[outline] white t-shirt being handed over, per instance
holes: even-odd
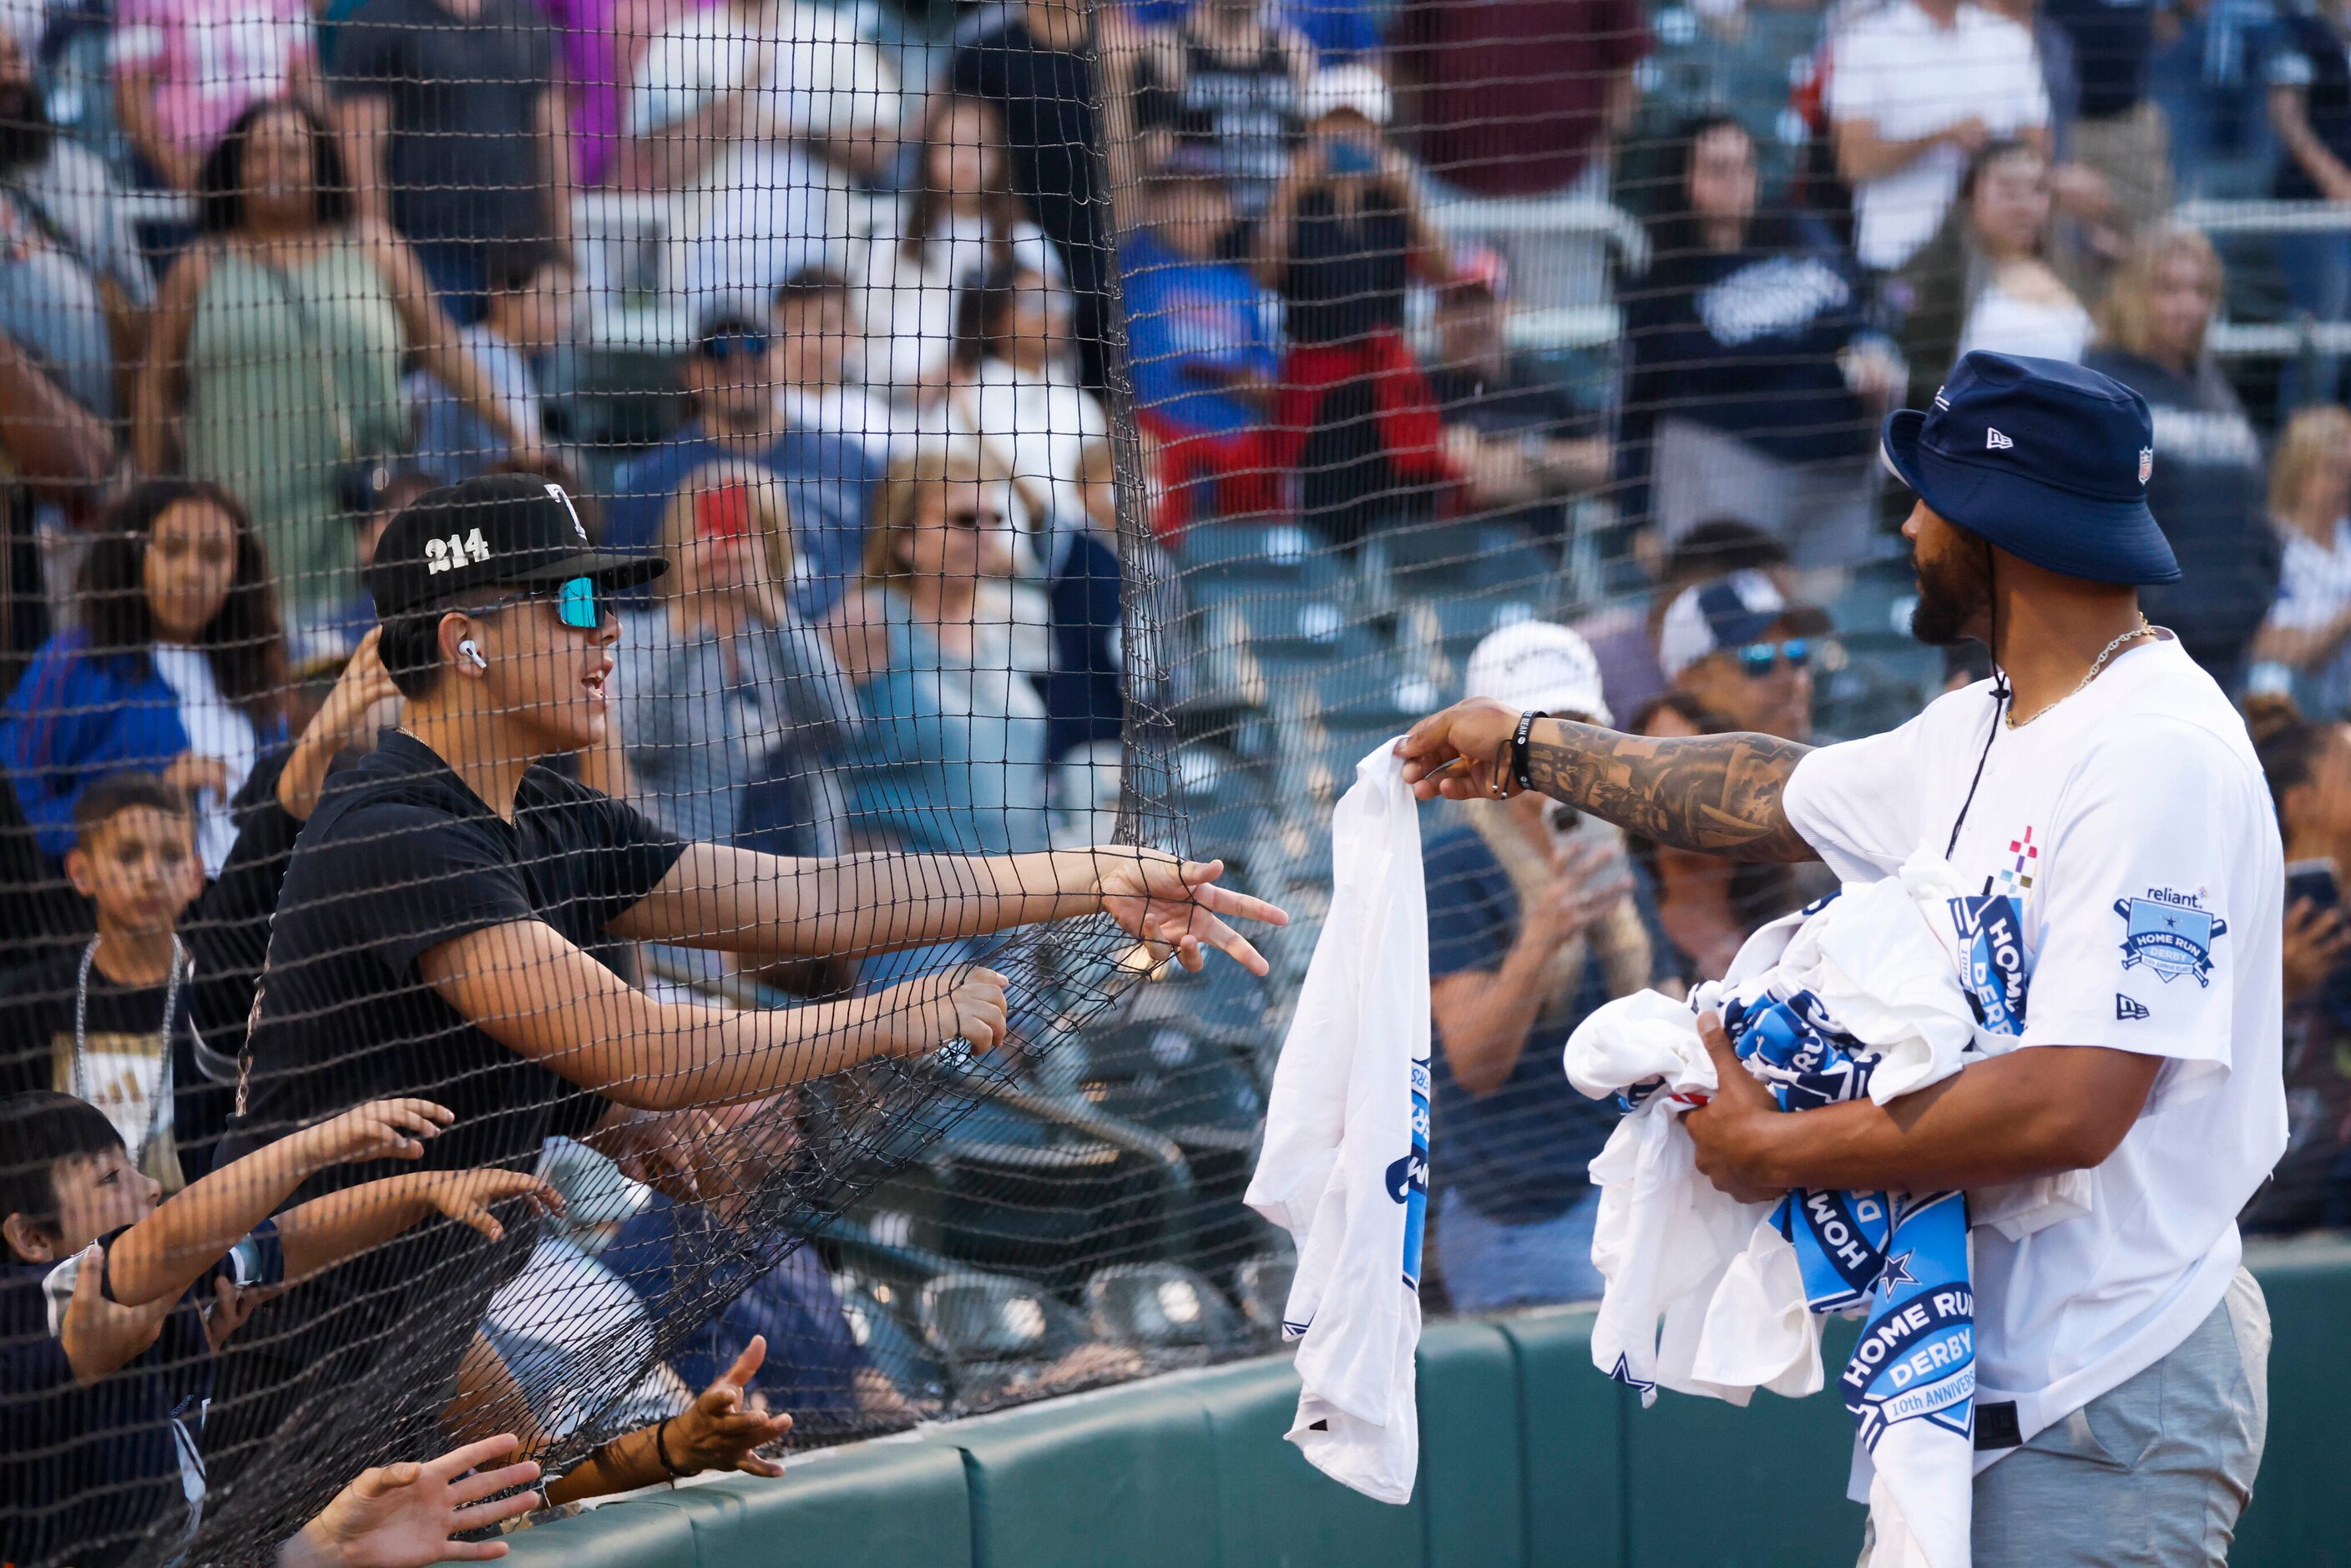
[[[2241,1259],[2235,1217],[2284,1151],[2287,1128],[2282,1074],[2282,848],[2272,804],[2243,724],[2213,680],[2168,638],[2126,651],[2091,685],[2017,730],[2001,727],[1989,682],[1942,697],[1897,731],[1813,752],[1797,766],[1785,795],[1791,821],[1844,880],[1876,881],[1918,849],[1943,852],[1982,756],[1983,772],[1949,859],[1972,892],[1960,914],[1965,981],[1992,1028],[2022,1027],[2019,1049],[2101,1047],[2165,1058],[2145,1110],[2113,1155],[2094,1170],[2092,1211],[2012,1241],[1989,1227],[1974,1231],[1979,1421],[2013,1401],[2021,1442],[2169,1354],[2218,1306]]]

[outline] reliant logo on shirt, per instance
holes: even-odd
[[[2175,977],[2191,976],[2200,988],[2208,985],[2213,963],[2212,944],[2229,929],[2223,918],[2201,907],[2204,890],[2189,894],[2167,887],[2150,887],[2144,897],[2118,897],[2113,909],[2126,922],[2126,936],[2121,945],[2124,969],[2147,967],[2167,986]]]

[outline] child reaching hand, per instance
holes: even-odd
[[[0,1099],[0,1228],[8,1254],[0,1272],[0,1488],[15,1503],[0,1526],[0,1560],[34,1564],[68,1554],[78,1568],[100,1568],[123,1559],[158,1523],[177,1513],[193,1529],[205,1492],[200,1432],[213,1382],[212,1354],[262,1292],[325,1270],[439,1213],[496,1240],[504,1232],[488,1206],[519,1197],[551,1210],[560,1202],[537,1177],[500,1170],[419,1171],[341,1190],[270,1217],[305,1179],[332,1166],[382,1159],[418,1159],[454,1113],[418,1098],[372,1102],[283,1138],[198,1180],[159,1206],[160,1184],[136,1167],[110,1118],[86,1101],[37,1091]]]

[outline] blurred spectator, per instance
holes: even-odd
[[[124,212],[121,191],[104,163],[86,148],[57,132],[28,59],[14,40],[0,33],[0,335],[20,346],[54,382],[100,420],[115,420],[129,407],[129,379],[144,351],[145,309],[153,302],[152,286]]]
[[[1639,94],[1633,69],[1653,48],[1647,20],[1635,0],[1504,0],[1471,5],[1454,0],[1406,0],[1390,35],[1390,53],[1420,161],[1441,181],[1479,196],[1499,197],[1546,193],[1575,186],[1604,198],[1611,141],[1627,128]]]
[[[957,294],[996,267],[1017,264],[1060,277],[1060,259],[1012,191],[998,112],[983,99],[944,97],[935,100],[920,124],[914,179],[901,204],[863,239],[851,262],[856,316],[863,335],[860,377],[868,387],[894,389],[901,397],[942,382],[955,335]]]
[[[1667,555],[1658,570],[1656,586],[1645,605],[1624,605],[1594,612],[1574,627],[1592,645],[1601,671],[1604,695],[1611,712],[1635,715],[1671,684],[1659,660],[1659,636],[1666,613],[1686,589],[1732,573],[1760,570],[1778,580],[1789,568],[1787,547],[1758,528],[1733,518],[1711,518],[1690,528]]]
[[[1071,314],[1067,299],[1049,276],[1015,264],[996,267],[964,291],[952,363],[956,392],[966,402],[974,427],[1002,448],[1016,485],[1039,498],[1037,525],[1053,529],[1106,528],[1114,537],[1116,523],[1107,493],[1087,482],[1088,465],[1107,455],[1108,421],[1099,402],[1079,384],[1071,342]]]
[[[1479,511],[1516,523],[1558,545],[1566,538],[1566,497],[1603,484],[1611,471],[1611,446],[1593,418],[1578,411],[1563,391],[1530,359],[1510,348],[1508,331],[1509,274],[1500,256],[1481,247],[1456,262],[1456,281],[1438,295],[1434,318],[1439,349],[1428,380],[1445,423],[1447,450],[1467,487],[1466,502]]]
[[[205,884],[195,845],[196,819],[185,794],[147,772],[109,775],[83,793],[75,811],[75,843],[65,857],[65,870],[77,893],[91,902],[97,930],[88,946],[15,971],[0,980],[0,1097],[35,1091],[70,1092],[99,1108],[120,1134],[133,1167],[154,1178],[167,1196],[210,1168],[211,1148],[225,1124],[235,1058],[204,1047],[193,1014],[194,967],[178,929]]]
[[[1791,604],[1765,571],[1741,570],[1687,589],[1671,602],[1659,626],[1659,663],[1677,692],[1687,693],[1737,730],[1763,733],[1795,741],[1809,740],[1812,730],[1812,656],[1815,642],[1829,630],[1825,615],[1814,607]]]
[[[245,504],[267,546],[287,607],[302,617],[352,598],[358,583],[345,517],[362,507],[355,486],[372,465],[405,449],[408,409],[399,385],[402,356],[411,353],[516,449],[536,448],[536,435],[514,428],[492,385],[437,305],[413,253],[378,226],[354,220],[335,138],[308,106],[284,100],[248,107],[207,156],[200,183],[202,241],[181,256],[165,280],[149,360],[140,382],[136,433],[137,461],[149,475],[174,471],[220,485]]]
[[[367,1469],[277,1551],[277,1568],[426,1568],[431,1563],[480,1557],[475,1542],[463,1538],[544,1507],[540,1490],[513,1490],[540,1478],[540,1468],[531,1460],[486,1468],[518,1452],[518,1439],[509,1433],[451,1448],[425,1463],[407,1461]]]
[[[2175,631],[2187,652],[2233,697],[2244,690],[2249,651],[2279,594],[2283,541],[2265,519],[2263,460],[2259,437],[2228,380],[2205,350],[2206,331],[2225,291],[2220,262],[2208,239],[2196,230],[2165,225],[2143,234],[2113,279],[2098,311],[2098,343],[2084,362],[2139,392],[2151,407],[2155,453],[2147,499],[2182,568],[2181,582],[2145,589],[2139,601],[2150,619]]]
[[[1454,1306],[1468,1312],[1598,1296],[1603,1282],[1589,1259],[1599,1197],[1585,1170],[1615,1121],[1615,1109],[1595,1104],[1562,1082],[1552,1047],[1599,1004],[1677,976],[1670,946],[1635,883],[1620,831],[1529,790],[1507,803],[1469,802],[1423,846],[1429,931],[1430,999],[1435,1032],[1433,1112],[1448,1146],[1434,1221],[1436,1251]],[[1489,634],[1468,658],[1465,692],[1582,721],[1608,724],[1595,663],[1581,638],[1562,626],[1529,622]]]
[[[1663,209],[1650,221],[1656,258],[1647,274],[1623,290],[1631,364],[1622,435],[1627,476],[1646,477],[1657,539],[1669,549],[1708,519],[1739,518],[1785,541],[1801,566],[1848,563],[1861,555],[1870,538],[1874,417],[1897,392],[1894,357],[1867,325],[1867,295],[1851,262],[1823,234],[1782,214],[1760,214],[1755,142],[1729,116],[1706,116],[1676,131]]]
[[[1285,0],[1276,8],[1282,27],[1297,33],[1313,47],[1322,65],[1332,65],[1362,61],[1384,68],[1380,57],[1382,33],[1390,7],[1383,0]],[[1125,21],[1134,28],[1169,28],[1180,24],[1190,7],[1191,0],[1135,0],[1123,8]]]
[[[1977,154],[1960,183],[1957,198],[1934,238],[1911,257],[1889,294],[1905,312],[1901,337],[1910,369],[1910,405],[1926,407],[1960,354],[1976,350],[2078,361],[2094,329],[2089,313],[2048,263],[2052,202],[2048,160],[2037,148],[2022,142],[1994,141]]]
[[[2351,27],[2346,27],[2340,0],[2319,0],[2309,7],[2280,7],[2269,62],[2270,119],[2282,148],[2272,193],[2278,200],[2351,202]],[[2318,228],[2276,235],[2276,255],[2294,306],[2322,322],[2340,322],[2351,316],[2351,231]],[[2289,360],[2280,397],[2283,404],[2338,402],[2342,398],[2342,356],[2322,351],[2305,386],[2303,368]]]
[[[1170,540],[1196,519],[1272,511],[1281,504],[1281,487],[1267,428],[1280,372],[1280,302],[1222,251],[1235,222],[1229,198],[1204,160],[1181,149],[1142,191],[1143,226],[1122,241],[1121,256],[1137,423],[1159,444],[1157,472],[1164,496],[1154,527]]]
[[[353,499],[360,503],[349,514],[353,527],[353,558],[361,580],[373,558],[375,544],[392,517],[404,507],[443,482],[413,465],[385,463],[371,465],[355,480]],[[372,601],[362,585],[348,599],[289,630],[289,642],[298,664],[348,654],[378,622]]]
[[[463,324],[476,319],[486,283],[487,243],[510,236],[546,236],[567,247],[571,235],[571,143],[555,79],[554,42],[549,22],[529,0],[367,0],[340,25],[331,75],[351,178],[350,199],[359,218],[388,223],[411,243],[446,309]]]
[[[1252,221],[1264,212],[1273,189],[1285,172],[1301,125],[1313,53],[1304,38],[1268,15],[1258,0],[1194,0],[1173,25],[1145,32],[1124,88],[1134,94],[1134,123],[1144,134],[1180,139],[1207,151],[1241,217]]]
[[[486,247],[486,306],[482,320],[460,329],[460,341],[486,379],[509,426],[538,442],[546,434],[538,362],[573,341],[576,321],[576,273],[569,251],[546,239],[505,239]],[[444,485],[480,474],[513,455],[509,444],[435,380],[421,375],[412,378],[405,392],[421,411],[413,463]]]
[[[321,96],[311,6],[303,0],[117,0],[110,50],[116,118],[137,156],[163,185],[181,192],[194,192],[204,158],[226,129],[255,102],[293,96],[316,104]]]
[[[685,371],[695,417],[657,447],[622,469],[608,510],[604,544],[616,550],[646,551],[655,547],[664,508],[685,476],[705,463],[738,457],[757,462],[778,476],[793,533],[792,559],[803,565],[792,597],[803,616],[820,617],[839,599],[859,570],[871,487],[878,471],[860,444],[835,434],[797,426],[784,416],[777,392],[777,349],[771,329],[758,318],[724,311],[705,321]]]
[[[792,612],[789,592],[795,577],[789,524],[777,477],[754,463],[739,460],[707,464],[687,476],[666,508],[657,550],[670,564],[650,612],[626,616],[618,647],[615,714],[643,807],[662,826],[689,840],[733,842],[743,792],[772,749],[789,742],[819,756],[839,755],[853,720],[845,683],[825,643]]]
[[[2257,694],[2245,701],[2247,725],[2276,808],[2286,862],[2284,944],[2285,1062],[2289,1139],[2273,1177],[2253,1199],[2241,1222],[2249,1233],[2285,1233],[2351,1224],[2351,932],[2345,927],[2339,876],[2351,862],[2351,733],[2340,723],[2306,720],[2288,698]]]
[[[1038,691],[1016,666],[1010,627],[983,615],[984,586],[1012,570],[1003,476],[967,437],[924,441],[893,463],[877,490],[863,556],[863,586],[846,596],[822,624],[836,657],[853,683],[866,720],[848,786],[856,827],[883,846],[950,853],[1015,852],[1046,847],[1047,711]]]
[[[650,43],[637,69],[630,98],[629,131],[643,143],[657,183],[688,193],[683,275],[671,282],[697,306],[747,308],[806,266],[842,267],[845,239],[852,231],[851,193],[857,180],[880,173],[895,156],[902,107],[896,73],[845,12],[809,0],[735,0],[687,13]]]
[[[1635,836],[1629,841],[1635,862],[1645,869],[1654,887],[1657,916],[1692,981],[1719,980],[1747,937],[1758,927],[1791,911],[1800,903],[1787,865],[1733,862],[1718,855],[1681,851]],[[1628,728],[1631,733],[1665,739],[1725,733],[1746,727],[1714,712],[1688,691],[1673,691],[1655,698],[1636,713]]]
[[[2308,682],[2318,712],[2339,715],[2351,706],[2351,657],[2344,644],[2351,636],[2351,412],[2336,404],[2300,410],[2280,439],[2272,463],[2268,496],[2269,513],[2282,545],[2279,591],[2252,652],[2253,659],[2282,669],[2279,674]]]
[[[50,632],[50,608],[46,587],[38,512],[45,507],[56,507],[73,518],[93,504],[115,464],[115,444],[108,423],[75,399],[47,374],[37,356],[0,330],[0,407],[8,411],[0,420],[0,686],[13,686],[26,661]],[[7,855],[8,824],[0,823],[0,861]]]
[[[986,99],[997,108],[1011,162],[1012,184],[1040,228],[1059,249],[1073,299],[1085,385],[1098,389],[1106,385],[1102,358],[1109,267],[1108,193],[1099,188],[1096,159],[1103,144],[1085,9],[1075,0],[1027,0],[1007,10],[1001,22],[958,47],[948,65],[946,86],[956,96]]]
[[[1343,68],[1361,82],[1333,85],[1318,77],[1312,101],[1318,111],[1256,232],[1255,246],[1260,279],[1286,300],[1285,329],[1290,340],[1268,442],[1277,469],[1298,474],[1301,512],[1344,542],[1396,516],[1427,516],[1439,492],[1457,483],[1432,392],[1404,335],[1406,287],[1413,277],[1438,286],[1451,280],[1446,250],[1428,223],[1407,162],[1383,137],[1388,106],[1385,88],[1361,68]]]
[[[651,182],[638,146],[629,134],[627,97],[643,53],[654,36],[682,11],[698,8],[702,0],[539,0],[548,16],[559,30],[563,93],[572,133],[573,174],[580,189],[592,189],[608,183],[623,190],[635,190]]]
[[[0,756],[44,853],[60,861],[73,843],[75,809],[82,792],[110,772],[151,768],[191,797],[199,810],[198,851],[207,875],[217,875],[236,836],[230,808],[263,751],[286,742],[280,702],[286,658],[266,549],[233,498],[214,486],[183,481],[152,481],[132,490],[109,516],[83,561],[78,587],[81,623],[49,639],[0,714]]]
[[[2151,0],[2042,0],[2040,13],[2070,38],[2078,97],[2064,159],[2100,178],[2113,220],[2126,236],[2168,211],[2171,204],[2168,133],[2164,116],[2151,95],[2151,63],[2158,5]]]
[[[1854,188],[1857,256],[1864,265],[1885,271],[1900,267],[1936,233],[1953,200],[1969,161],[1995,140],[2016,139],[2049,154],[2051,108],[2029,32],[1969,0],[1894,0],[1846,25],[1833,39],[1827,98],[1839,173]]]
[[[854,293],[846,277],[830,268],[809,267],[789,277],[775,292],[771,319],[778,338],[778,398],[789,423],[802,429],[839,435],[860,445],[878,462],[885,462],[894,435],[911,417],[890,401],[885,392],[859,383],[849,372],[852,358],[862,361],[865,339],[855,328]]]

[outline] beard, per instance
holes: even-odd
[[[14,172],[36,166],[47,160],[53,140],[54,129],[42,97],[30,82],[11,82],[0,86],[0,172]]]
[[[1993,594],[1988,550],[1963,549],[1937,559],[1913,556],[1919,593],[1910,626],[1914,638],[1928,646],[1948,647],[1977,637],[1972,628],[1989,611]]]

